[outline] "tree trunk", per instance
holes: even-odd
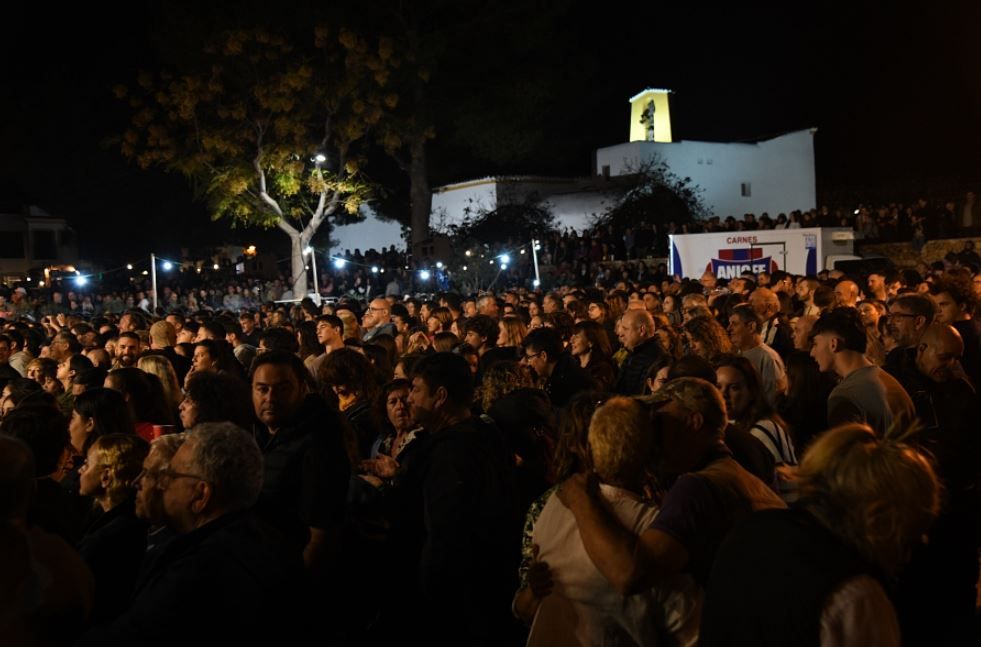
[[[298,232],[294,234],[287,232],[291,240],[291,277],[290,286],[293,292],[294,298],[301,299],[307,295],[307,281],[306,258],[303,252],[305,247],[304,236]]]
[[[420,246],[430,239],[429,225],[432,201],[432,195],[428,180],[428,172],[425,145],[425,139],[421,137],[412,143],[410,152],[411,156],[409,173],[410,179],[411,235],[411,251],[417,257],[421,255]]]

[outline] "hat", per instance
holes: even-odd
[[[707,426],[713,427],[721,431],[726,426],[726,407],[721,393],[714,385],[703,379],[692,377],[681,377],[666,382],[656,393],[639,399],[657,407],[671,401],[676,401],[687,410],[702,414]]]
[[[21,287],[17,287],[14,291],[16,293],[20,293],[20,294],[25,296],[27,295],[27,291],[25,288]]]

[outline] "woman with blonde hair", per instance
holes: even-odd
[[[183,396],[176,373],[170,361],[165,356],[152,354],[142,356],[138,361],[137,367],[147,373],[154,375],[159,378],[163,389],[166,405],[177,420],[177,411]]]
[[[79,494],[93,498],[94,504],[102,513],[89,525],[78,544],[78,551],[94,573],[96,587],[96,598],[93,620],[103,622],[113,619],[129,605],[146,546],[147,523],[137,518],[135,512],[137,481],[149,450],[149,443],[134,434],[110,434],[97,438],[89,448],[79,474]]]
[[[817,438],[805,454],[798,471],[800,499],[792,509],[759,511],[731,532],[717,554],[706,594],[700,645],[706,646],[740,644],[900,645],[900,634],[895,610],[883,584],[898,575],[913,549],[938,513],[941,488],[928,458],[912,446],[892,437],[879,438],[868,425],[851,424],[834,428]]]
[[[362,332],[356,316],[351,310],[342,307],[335,312],[336,316],[344,323],[343,334],[344,339],[362,339]]]

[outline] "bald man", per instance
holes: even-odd
[[[776,293],[768,288],[755,289],[749,296],[749,303],[761,321],[761,327],[760,332],[763,342],[777,352],[782,358],[786,358],[794,346],[793,332],[785,319],[780,316],[780,302]]]
[[[811,344],[810,334],[813,327],[818,318],[816,315],[804,315],[796,319],[794,326],[794,348],[799,351],[809,352]]]
[[[859,297],[859,286],[853,281],[845,279],[837,283],[834,290],[836,306],[841,307],[856,307]]]
[[[366,342],[370,341],[380,335],[388,335],[394,338],[396,333],[394,324],[391,321],[391,306],[387,299],[381,298],[377,298],[372,300],[369,304],[368,310],[363,314],[362,323],[365,332],[362,340]]]
[[[981,474],[981,437],[978,433],[978,421],[981,416],[981,405],[960,364],[964,343],[958,331],[948,324],[935,323],[927,326],[916,347],[915,371],[903,376],[903,385],[912,396],[922,429],[910,439],[929,451],[945,487],[945,499],[940,515],[928,533],[928,541],[916,551],[900,580],[897,609],[901,620],[904,644],[955,644],[960,642],[953,637],[970,635],[976,595],[975,585],[979,575],[975,530],[981,508],[976,490]]]
[[[650,313],[643,309],[626,311],[620,321],[618,333],[622,346],[628,350],[629,354],[622,364],[613,391],[622,395],[642,395],[649,367],[664,357],[665,352],[655,334],[655,323]]]

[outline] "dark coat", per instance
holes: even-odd
[[[293,644],[300,627],[302,584],[302,565],[297,554],[283,549],[247,512],[226,515],[171,541],[139,583],[130,608],[113,622],[87,634],[80,644],[97,646],[130,644],[171,646],[191,642],[195,644]]]
[[[639,395],[643,393],[646,376],[651,366],[665,357],[665,353],[657,337],[652,337],[632,350],[622,364],[613,391],[621,395]]]
[[[129,501],[120,504],[95,519],[84,534],[78,544],[79,552],[92,571],[96,581],[96,602],[92,620],[97,623],[110,621],[121,613],[127,607],[134,589],[146,546],[147,523],[135,516],[134,501]]]

